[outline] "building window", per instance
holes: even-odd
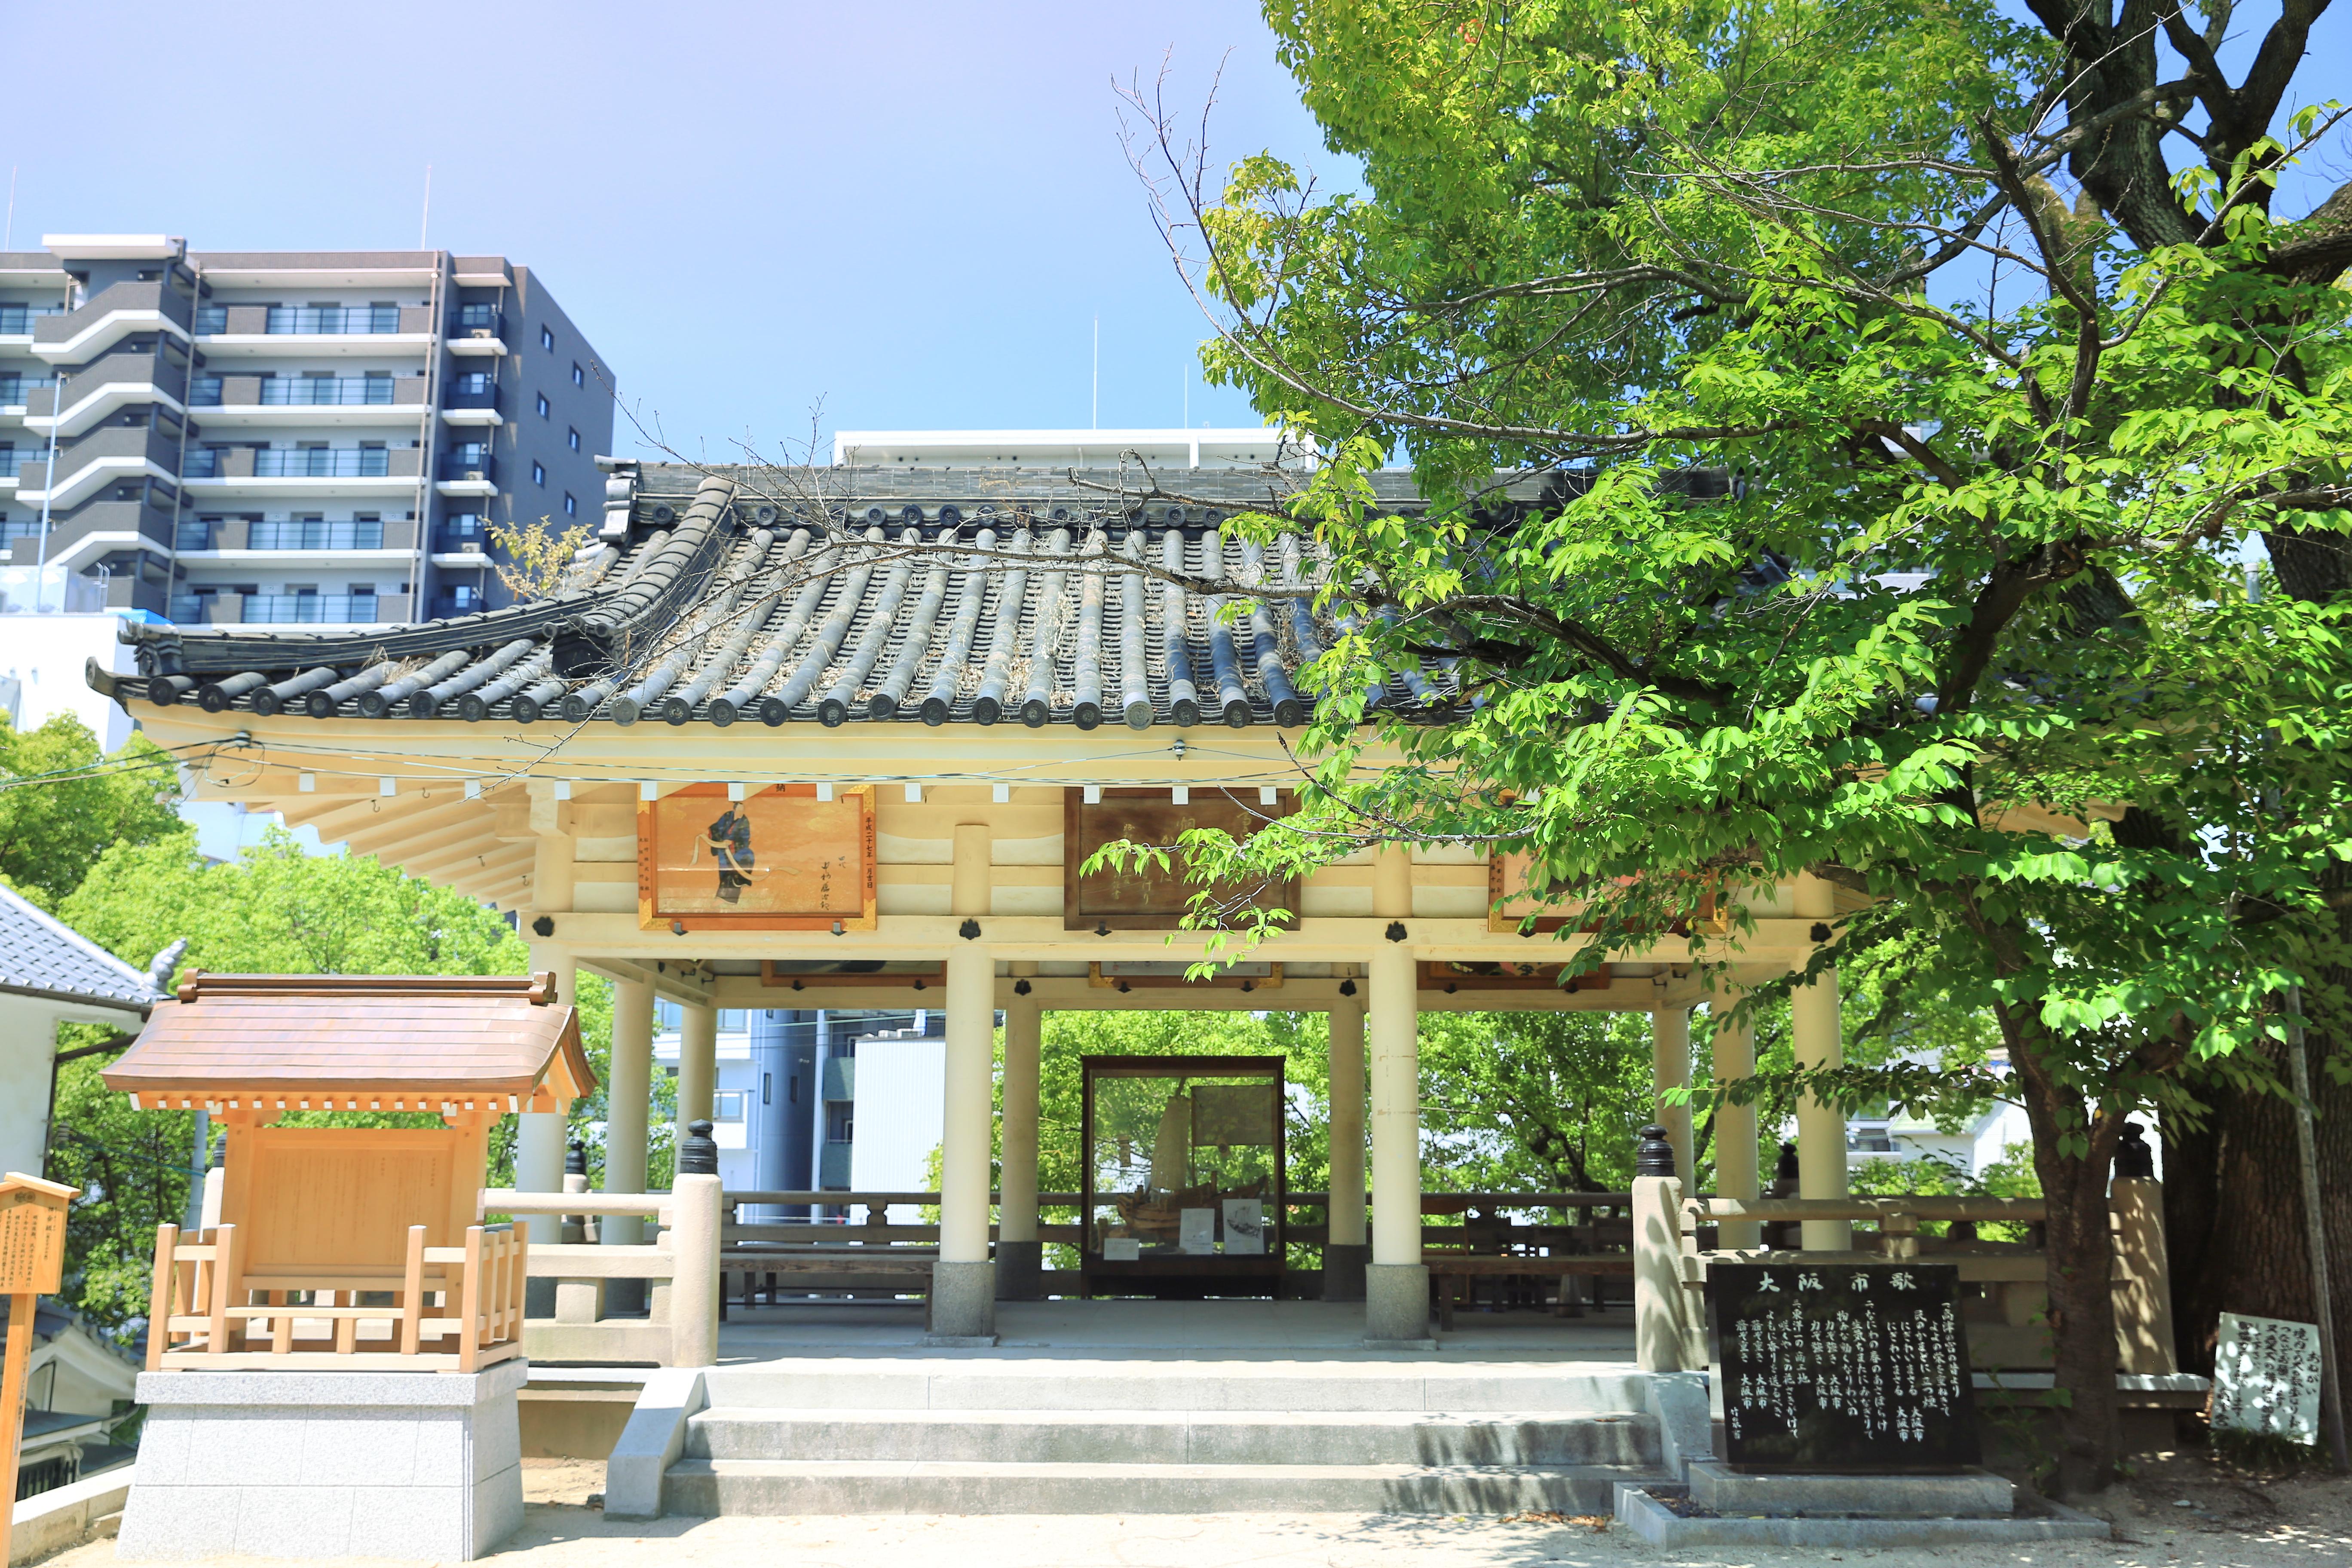
[[[571,373],[572,384],[576,386],[584,386],[584,373],[583,367],[576,362],[572,364]]]
[[[568,446],[570,449],[576,452],[582,450],[582,438],[576,427],[568,428]]]
[[[713,1121],[722,1123],[742,1122],[744,1095],[741,1091],[719,1092],[714,1096]]]
[[[555,348],[554,338],[551,328],[542,324],[541,334],[541,341],[542,348],[551,352]]]
[[[577,516],[577,504],[576,500],[572,494],[566,492],[562,500],[562,509],[565,516]]]
[[[551,405],[545,395],[542,393],[536,395],[536,411],[539,416],[544,419],[550,416],[551,409]]]
[[[534,460],[532,467],[532,478],[534,484],[543,488],[545,484],[545,470],[543,465]]]

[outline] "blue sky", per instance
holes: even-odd
[[[432,164],[431,246],[505,255],[533,267],[617,371],[625,403],[681,449],[725,458],[746,434],[766,453],[804,439],[820,399],[827,428],[1087,426],[1094,323],[1100,321],[1100,423],[1171,426],[1191,423],[1255,423],[1237,395],[1200,385],[1191,368],[1204,323],[1174,279],[1119,142],[1112,79],[1151,78],[1168,57],[1174,100],[1195,109],[1223,65],[1212,152],[1219,165],[1269,147],[1345,184],[1349,170],[1322,149],[1252,0],[1127,0],[1120,4],[245,4],[205,11],[127,0],[106,8],[33,6],[11,16],[16,60],[94,61],[88,28],[155,39],[110,101],[184,111],[187,128],[164,130],[146,112],[45,113],[23,100],[0,157],[16,165],[16,244],[29,247],[44,232],[173,232],[201,249],[414,247]],[[2306,93],[2352,98],[2352,5],[2324,19],[2302,77]],[[2276,11],[2260,3],[2241,13],[2242,55]],[[2316,172],[2330,183],[2347,174],[2340,138]],[[615,445],[636,452],[625,421]]]
[[[687,450],[751,433],[767,449],[806,437],[812,404],[842,427],[1087,426],[1093,322],[1100,316],[1103,425],[1179,425],[1202,318],[1176,284],[1118,140],[1112,78],[1151,77],[1172,49],[1173,92],[1195,109],[1223,62],[1214,151],[1224,163],[1267,147],[1329,163],[1249,0],[1099,4],[667,5],[242,5],[202,12],[132,0],[104,9],[108,32],[153,38],[114,101],[183,108],[188,130],[163,131],[147,113],[61,113],[52,139],[30,100],[19,104],[0,163],[17,165],[14,241],[29,248],[43,232],[172,232],[201,249],[415,247],[432,164],[431,246],[504,255],[532,267],[617,371],[624,400]],[[90,59],[88,7],[16,10],[8,27],[18,61]],[[1191,423],[1256,423],[1241,397],[1192,380]]]

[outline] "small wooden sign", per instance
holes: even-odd
[[[39,1294],[56,1292],[61,1282],[68,1207],[79,1189],[10,1171],[0,1182],[0,1289],[9,1296],[5,1362],[0,1362],[0,1474],[13,1479],[17,1473],[29,1357]],[[0,1564],[9,1561],[10,1514],[0,1510]]]
[[[727,784],[690,784],[656,801],[641,801],[638,815],[639,916],[643,929],[727,930],[874,930],[877,922],[876,826],[872,785],[838,786],[822,800],[814,784],[776,785],[747,792],[743,800],[730,799]]]
[[[54,1294],[61,1286],[68,1205],[79,1189],[10,1172],[0,1184],[0,1294]]]

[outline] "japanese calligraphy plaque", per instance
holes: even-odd
[[[1965,1337],[1957,1308],[1957,1269],[1937,1265],[1763,1265],[1716,1263],[1708,1270],[1706,1297],[1722,1372],[1727,1462],[1737,1469],[1826,1472],[1948,1470],[1975,1465],[1980,1459]]]
[[[2214,1429],[2235,1429],[2281,1436],[2306,1445],[2317,1446],[2322,1363],[2319,1331],[2314,1324],[2229,1313],[2220,1315],[2210,1421]]]
[[[16,1184],[23,1179],[12,1176],[8,1182],[0,1184],[0,1293],[55,1293],[60,1287],[66,1233],[66,1202],[50,1192]]]
[[[639,923],[646,929],[826,930],[875,930],[877,907],[876,831],[871,784],[820,792],[811,784],[747,789],[708,784],[689,785],[638,807]]]

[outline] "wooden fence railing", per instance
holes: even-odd
[[[408,1227],[404,1262],[396,1268],[253,1268],[237,1226],[224,1225],[183,1243],[178,1226],[164,1224],[158,1228],[146,1365],[149,1371],[210,1369],[473,1371],[520,1353],[529,1251],[526,1237],[510,1226],[473,1226],[460,1247],[428,1247],[425,1226]]]
[[[530,1277],[554,1281],[552,1317],[530,1317],[523,1328],[523,1350],[536,1359],[591,1363],[703,1366],[716,1362],[719,1311],[719,1184],[713,1175],[678,1175],[673,1192],[650,1194],[541,1193],[487,1188],[480,1194],[480,1213],[515,1215],[632,1217],[652,1220],[656,1235],[642,1244],[543,1242],[530,1253]],[[649,1281],[646,1317],[606,1315],[607,1286],[615,1279]]]

